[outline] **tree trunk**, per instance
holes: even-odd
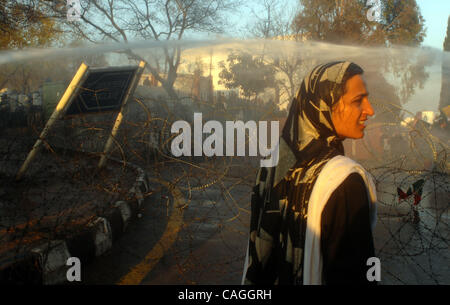
[[[447,54],[443,54],[442,59],[442,82],[440,96],[439,109],[441,109],[449,105],[450,105],[450,58]]]

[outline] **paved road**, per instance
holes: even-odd
[[[159,176],[159,183],[153,181],[153,189],[163,186],[162,190],[147,198],[142,218],[135,222],[110,252],[83,269],[83,283],[90,284],[240,284],[247,239],[249,213],[250,185],[245,181],[253,181],[254,173],[240,165],[222,175],[220,171],[213,174],[195,168],[188,173],[188,167],[177,164],[167,167],[163,175]],[[381,284],[450,284],[450,279],[448,242],[449,238],[448,215],[448,204],[441,206],[443,213],[438,215],[430,209],[437,197],[448,194],[448,189],[437,193],[433,188],[447,182],[448,176],[443,181],[431,184],[430,179],[425,186],[420,209],[421,222],[414,225],[409,217],[411,209],[406,202],[398,204],[394,181],[384,180],[377,185],[380,203],[378,222],[374,235],[377,256],[381,258]],[[248,174],[247,178],[239,179],[244,174]],[[171,187],[169,182],[175,183],[175,187]],[[404,181],[404,177],[399,177],[400,181]],[[163,197],[168,195],[169,201]],[[438,199],[441,203],[446,200]]]
[[[162,189],[146,198],[142,217],[130,225],[123,237],[117,242],[109,252],[82,269],[82,283],[87,284],[239,284],[241,279],[245,251],[246,247],[249,215],[250,186],[241,183],[237,168],[228,171],[226,175],[208,173],[201,175],[204,179],[177,179],[190,167],[175,165],[167,168],[165,174],[152,181],[153,189]],[[198,176],[198,169],[188,175],[189,177]]]

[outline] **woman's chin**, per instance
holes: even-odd
[[[350,135],[344,136],[345,139],[362,139],[364,136],[364,132],[359,132],[361,133],[354,133]]]

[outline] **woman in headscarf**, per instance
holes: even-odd
[[[297,96],[293,101],[279,143],[279,163],[274,167],[260,169],[252,195],[250,234],[242,284],[298,284],[369,283],[366,276],[368,270],[367,259],[374,256],[374,249],[372,233],[375,224],[376,214],[375,204],[376,198],[375,186],[371,177],[362,166],[345,156],[342,143],[345,138],[361,139],[364,134],[365,122],[374,112],[368,99],[368,93],[362,77],[363,69],[351,62],[333,62],[315,67],[304,79]]]

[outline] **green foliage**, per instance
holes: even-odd
[[[450,51],[450,17],[449,15],[448,22],[446,36],[443,45],[443,50],[446,51]]]
[[[383,1],[384,6],[382,15],[383,19],[380,30],[387,41],[392,44],[414,45],[415,46],[420,44],[423,40],[425,36],[424,20],[422,16],[415,0],[387,0]]]
[[[442,70],[441,89],[440,96],[439,109],[442,109],[450,104],[450,59],[447,53],[447,56],[443,56],[442,66]],[[448,19],[447,31],[445,39],[443,45],[443,50],[449,52],[450,50],[450,15]]]
[[[245,97],[249,98],[253,96],[256,98],[256,96],[267,88],[275,87],[275,69],[270,65],[265,64],[262,57],[254,57],[248,53],[242,52],[240,53],[233,53],[229,55],[227,59],[228,67],[222,62],[220,63],[221,71],[219,74],[220,79],[219,84],[224,84],[226,88],[230,89],[239,88]]]
[[[368,17],[369,10],[374,9],[367,6],[367,0],[299,0],[302,8],[294,20],[293,25],[294,30],[305,38],[320,41],[331,42],[337,44],[350,44],[366,46],[382,46],[389,47],[393,45],[414,46],[420,46],[425,36],[424,20],[415,0],[381,0],[380,15],[378,20],[370,21]],[[402,82],[398,88],[391,88],[397,97],[391,104],[405,104],[414,93],[417,87],[422,87],[429,74],[424,69],[429,63],[426,58],[420,58],[415,56],[412,51],[411,56],[400,57],[396,56],[387,56],[380,65],[378,74],[379,81],[383,82],[385,73],[391,73]]]
[[[35,46],[47,46],[51,44],[53,39],[57,38],[61,33],[54,19],[49,18],[42,9],[38,7],[39,1],[27,0],[2,0],[0,3],[0,49],[17,49]]]
[[[324,0],[300,0],[302,9],[296,17],[292,25],[296,31],[305,35],[311,39],[345,44],[354,43],[366,45],[389,45],[394,44],[411,45],[415,46],[421,43],[425,35],[424,20],[420,12],[415,0],[381,0],[381,18],[377,21],[369,21],[367,17],[368,8],[365,0],[346,1]]]

